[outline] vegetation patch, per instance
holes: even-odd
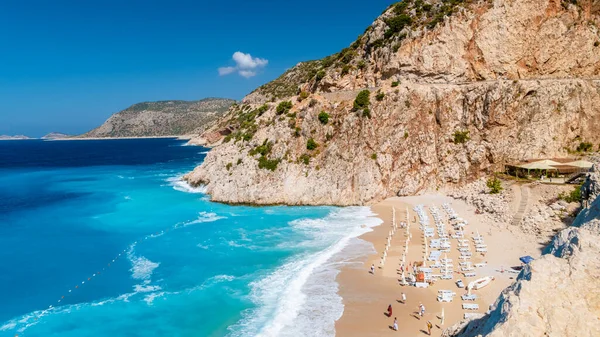
[[[589,152],[593,150],[593,144],[588,142],[581,142],[576,149],[577,152]]]
[[[309,93],[305,91],[302,91],[299,96],[298,99],[299,101],[303,101],[305,99],[309,97]]]
[[[289,112],[293,106],[292,102],[290,101],[284,101],[280,103],[279,104],[276,109],[276,113],[279,115],[284,114]]]
[[[453,137],[453,142],[456,144],[463,144],[470,140],[470,135],[469,137],[470,132],[468,130],[466,131],[458,131],[458,130],[454,132]]]
[[[315,150],[319,145],[315,141],[313,138],[309,138],[311,139],[308,139],[306,147],[309,150]]]
[[[570,203],[573,202],[580,202],[582,201],[582,197],[581,190],[582,185],[578,185],[574,187],[574,189],[569,193],[563,192],[559,194],[558,198],[565,201]]]
[[[298,162],[300,162],[306,165],[308,165],[310,163],[310,159],[311,159],[310,155],[306,154],[302,154],[298,159]]]
[[[354,101],[353,106],[355,110],[359,110],[367,108],[370,104],[370,91],[368,90],[362,90],[357,96]]]
[[[318,116],[319,121],[324,125],[328,123],[330,115],[324,111],[321,111]]]
[[[378,92],[378,94],[376,96],[376,100],[380,102],[383,101],[383,100],[385,96],[386,95],[382,92]]]
[[[486,184],[487,186],[490,190],[490,194],[499,194],[503,189],[501,182],[497,177],[493,177],[488,179]]]
[[[392,81],[391,87],[396,87],[401,83],[398,81],[394,81],[393,83]]]

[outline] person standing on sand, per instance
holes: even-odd
[[[401,300],[403,304],[406,304],[406,297],[405,293],[402,292],[401,296]]]
[[[398,331],[398,328],[397,317],[395,317],[393,325],[393,330]]]
[[[373,263],[371,267],[370,273],[373,274],[375,273],[375,267]]]
[[[392,305],[390,304],[387,309],[388,315],[388,317],[391,317],[392,315]]]
[[[431,335],[431,331],[432,327],[433,327],[431,322],[429,321],[427,321],[427,324],[428,334]]]
[[[425,312],[425,306],[421,303],[419,306],[419,314],[422,318],[424,316]]]

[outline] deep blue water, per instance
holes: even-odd
[[[367,208],[297,207],[247,207],[211,203],[202,188],[191,188],[178,179],[201,162],[209,149],[184,145],[183,141],[172,139],[142,139],[136,140],[62,141],[0,141],[0,317],[0,336],[196,336],[333,336],[333,324],[343,309],[334,280],[339,266],[350,253],[359,254],[370,248],[354,238],[378,223]]]

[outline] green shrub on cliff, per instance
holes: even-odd
[[[453,135],[453,142],[456,144],[463,144],[470,140],[469,133],[471,132],[467,131],[455,131]]]
[[[486,184],[489,189],[490,187],[490,194],[496,194],[500,193],[503,189],[501,182],[498,178],[494,177],[494,178],[489,178]]]
[[[281,159],[269,159],[265,156],[261,156],[258,160],[258,167],[262,169],[266,169],[268,170],[275,171]]]
[[[563,192],[559,194],[558,198],[565,201],[570,203],[573,202],[581,202],[582,200],[581,187],[583,185],[578,185],[574,187],[574,188],[571,192],[567,194],[568,193]]]
[[[290,102],[292,101],[284,101],[280,103],[279,104],[276,109],[276,113],[279,115],[284,114],[289,112],[293,106],[294,105]]]
[[[359,93],[355,99],[353,106],[355,110],[358,110],[367,108],[370,104],[370,91],[368,90],[364,90],[360,92]]]
[[[309,138],[311,139],[308,139],[306,148],[311,151],[316,149],[318,146],[318,142],[317,144],[313,138]]]
[[[588,152],[593,150],[593,144],[592,144],[588,142],[581,142],[578,146],[576,150],[578,152]]]
[[[324,111],[321,111],[318,116],[319,121],[324,125],[328,123],[329,117],[330,117],[329,114]]]

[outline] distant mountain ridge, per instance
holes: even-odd
[[[178,136],[205,131],[205,127],[223,115],[235,101],[231,99],[215,98],[206,98],[201,100],[193,101],[174,100],[137,103],[124,110],[114,114],[102,125],[80,136],[82,138],[138,137]]]
[[[0,140],[22,140],[33,139],[29,137],[24,135],[12,135],[14,136],[8,135],[0,135]]]
[[[73,136],[57,132],[51,132],[42,137],[41,138],[41,139],[50,140],[59,139],[63,139],[68,138]]]

